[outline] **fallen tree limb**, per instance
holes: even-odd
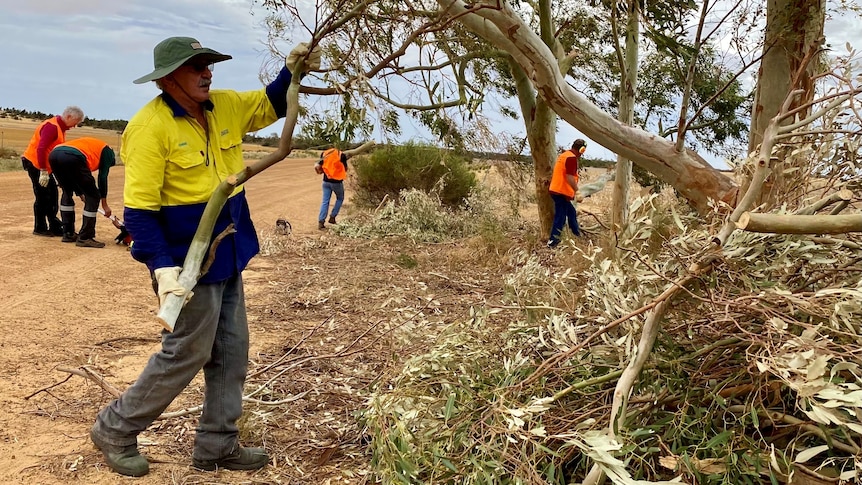
[[[744,212],[736,223],[737,228],[750,232],[788,234],[840,234],[854,232],[862,232],[862,214],[844,215],[806,215],[784,214],[767,214]]]
[[[830,215],[837,215],[841,213],[845,208],[849,206],[850,201],[840,201],[840,202],[836,204],[834,208],[830,211]]]
[[[306,396],[311,390],[305,391],[287,398],[275,401],[268,401],[251,398],[250,395],[243,396],[242,401],[265,406],[276,406],[294,402]],[[171,419],[201,412],[203,409],[203,405],[202,405],[162,414],[155,420],[164,420]]]
[[[668,307],[674,297],[688,285],[703,275],[711,272],[718,260],[716,255],[709,254],[690,268],[690,273],[677,282],[673,282],[661,295],[654,300],[655,304],[644,324],[635,354],[626,367],[618,380],[614,390],[608,429],[608,435],[619,441],[622,434],[627,413],[628,401],[634,386],[650,355],[661,327],[661,323]],[[603,482],[604,472],[598,464],[594,464],[592,468],[583,481],[581,485],[595,485]]]
[[[118,389],[109,383],[99,374],[85,366],[77,368],[57,367],[57,371],[66,372],[72,375],[76,375],[95,382],[104,390],[110,394],[115,398],[120,398],[121,393]]]
[[[847,202],[852,200],[853,192],[848,189],[842,189],[809,205],[799,209],[794,213],[797,215],[812,215],[825,208],[833,204],[840,202]],[[844,204],[843,208],[848,204]]]
[[[836,435],[829,435],[820,427],[809,422],[781,412],[758,409],[757,414],[761,419],[768,420],[772,425],[782,423],[800,427],[803,430],[817,436],[825,442],[831,444],[831,447],[854,455],[858,454],[862,449],[854,443],[849,444],[838,440]],[[743,414],[748,414],[752,411],[744,405],[733,405],[728,407],[728,412],[740,415]]]
[[[287,103],[287,112],[277,150],[238,173],[230,175],[217,186],[207,203],[184,262],[178,281],[187,291],[191,291],[201,276],[200,270],[206,253],[210,245],[216,220],[228,198],[236,188],[253,176],[285,158],[292,149],[292,136],[297,120],[299,111],[298,98],[300,86],[300,76],[293,76],[286,95]],[[160,324],[167,330],[172,332],[186,297],[168,294],[158,311],[157,318]],[[304,68],[305,59],[301,59],[296,68],[299,71]]]
[[[820,244],[829,245],[839,245],[851,249],[855,249],[857,250],[862,249],[862,245],[849,240],[832,238],[822,237],[811,237],[810,239],[815,242]]]
[[[343,151],[342,153],[349,159],[365,152],[366,152],[375,146],[376,142],[372,140],[367,142],[360,146],[350,150]]]
[[[723,247],[729,237],[737,228],[736,224],[741,216],[752,208],[762,192],[763,186],[766,180],[772,172],[773,161],[771,157],[773,148],[782,129],[779,125],[786,116],[792,102],[803,90],[796,89],[791,91],[785,99],[778,114],[770,120],[764,131],[763,139],[759,148],[754,171],[748,185],[747,189],[730,215],[712,241],[713,247]]]

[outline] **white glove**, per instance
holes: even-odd
[[[49,179],[50,179],[48,172],[45,170],[41,170],[40,173],[38,181],[39,185],[43,187],[47,187],[49,183]]]
[[[177,281],[182,268],[176,267],[167,267],[159,268],[154,271],[154,275],[157,281],[158,287],[158,294],[160,306],[162,306],[168,294],[173,294],[180,297],[185,296],[184,301],[184,305],[193,296],[193,292],[187,290]]]
[[[321,65],[321,49],[319,45],[316,45],[309,54],[309,43],[305,42],[301,42],[290,52],[285,61],[285,64],[288,70],[293,74],[297,63],[303,57],[307,56],[304,66],[304,72],[319,70]]]

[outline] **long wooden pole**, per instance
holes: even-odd
[[[751,232],[787,234],[841,234],[853,232],[862,232],[862,214],[834,215],[806,215],[759,213],[745,212],[736,224],[739,229]]]
[[[299,106],[300,76],[293,76],[286,94],[287,110],[281,136],[277,150],[238,173],[231,175],[219,184],[208,201],[184,262],[178,281],[180,285],[188,291],[192,290],[201,276],[200,269],[211,241],[216,220],[228,198],[238,186],[244,183],[250,178],[286,158],[292,149],[292,137],[298,118]],[[160,324],[167,330],[172,332],[187,297],[168,294],[158,311],[157,318]],[[296,66],[296,72],[301,72],[304,67],[305,59],[301,59]]]

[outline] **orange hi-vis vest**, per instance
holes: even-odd
[[[47,159],[48,153],[57,145],[65,141],[65,133],[61,126],[56,116],[40,123],[23,155],[23,157],[30,161],[38,170],[46,170],[50,173],[51,169]],[[54,143],[48,147],[44,160],[39,161],[37,151],[40,141],[42,128],[48,123],[56,125],[58,136]]]
[[[322,167],[327,178],[334,180],[344,180],[346,177],[346,171],[344,165],[341,161],[342,153],[338,149],[332,148],[323,152],[322,156],[323,162]]]
[[[566,178],[566,160],[571,157],[576,157],[575,153],[568,149],[559,156],[555,164],[551,181],[549,191],[568,197],[570,200],[574,199],[575,193],[574,189],[569,183]],[[577,168],[576,168],[574,177],[576,182],[578,181]]]
[[[84,137],[60,144],[59,146],[73,147],[86,157],[87,165],[91,172],[98,170],[100,163],[102,151],[109,145],[105,142],[96,138]]]

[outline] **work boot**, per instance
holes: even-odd
[[[139,452],[136,444],[127,446],[121,446],[111,445],[101,440],[91,428],[90,435],[91,440],[94,444],[103,454],[107,465],[114,471],[119,474],[127,476],[138,477],[146,475],[149,470],[149,465],[146,459]]]
[[[262,448],[248,448],[238,447],[234,452],[227,456],[216,460],[199,460],[193,457],[192,463],[195,468],[206,471],[213,471],[217,469],[240,470],[254,470],[262,468],[268,464],[269,460],[268,453]]]
[[[91,238],[89,239],[82,239],[78,238],[76,242],[76,246],[80,247],[99,248],[104,248],[106,243],[95,240]]]
[[[321,230],[325,229],[325,222],[321,220],[319,223],[318,228]]]
[[[72,232],[74,233],[64,233],[61,242],[68,243],[76,242],[78,237],[77,233]]]
[[[50,231],[46,229],[44,230],[35,230],[33,231],[33,235],[41,236],[46,237],[52,237],[55,235]]]
[[[336,221],[335,216],[330,216],[328,222],[331,224],[336,224]]]

